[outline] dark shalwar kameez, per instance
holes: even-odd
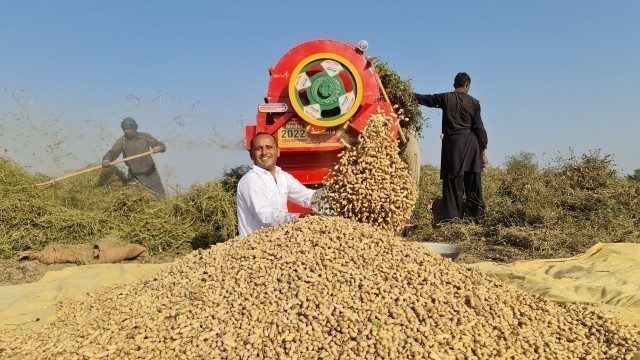
[[[445,220],[462,217],[462,208],[463,196],[466,196],[468,213],[473,217],[478,217],[483,214],[484,206],[482,194],[481,174],[483,169],[482,152],[486,147],[488,142],[487,134],[482,121],[479,101],[464,92],[449,92],[439,94],[427,95],[413,94],[420,105],[442,109],[442,132],[444,136],[442,142],[440,176],[443,183],[443,216]]]

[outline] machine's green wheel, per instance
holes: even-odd
[[[318,53],[306,58],[295,67],[289,83],[289,96],[292,105],[298,115],[304,120],[313,125],[325,127],[331,127],[344,123],[357,111],[362,99],[362,81],[356,68],[347,60],[339,55],[327,53]]]

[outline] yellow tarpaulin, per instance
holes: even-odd
[[[37,328],[55,319],[56,303],[90,292],[96,291],[106,286],[131,282],[153,275],[167,264],[97,264],[65,268],[60,271],[49,271],[37,282],[25,284],[5,286],[0,287],[0,329],[13,328],[32,329]]]
[[[470,264],[486,274],[529,293],[536,294],[553,301],[560,302],[587,303],[595,305],[602,311],[618,318],[625,323],[640,326],[640,244],[623,243],[609,244],[599,243],[581,255],[569,258],[522,261],[506,264],[500,264],[489,262]]]

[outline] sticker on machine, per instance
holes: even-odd
[[[298,120],[291,120],[284,124],[278,131],[277,141],[280,148],[336,148],[341,145],[338,144],[340,138],[344,137],[344,131],[340,131],[340,126],[328,128],[317,127],[317,128]]]
[[[297,90],[305,89],[311,86],[311,82],[309,78],[305,73],[302,73],[297,75],[295,86]]]
[[[277,138],[278,142],[278,146],[281,148],[289,148],[305,146],[310,143],[304,123],[300,121],[289,121],[282,126],[282,127],[278,129],[278,134]]]
[[[339,104],[341,112],[341,114],[345,114],[346,113],[353,107],[355,100],[355,94],[352,92],[348,92],[348,93],[341,95],[338,100],[339,100]]]
[[[320,105],[318,104],[313,104],[304,107],[304,112],[311,117],[315,119],[319,119],[321,115],[320,111],[321,113]]]
[[[297,144],[301,142],[304,143],[308,142],[307,131],[304,126],[302,122],[298,121],[289,121],[282,127],[278,131],[278,136],[279,146],[287,147],[286,144]]]
[[[258,106],[258,110],[259,112],[268,113],[281,112],[285,112],[289,109],[286,103],[271,103],[269,104],[259,104]]]
[[[324,60],[321,64],[327,74],[332,77],[339,73],[339,72],[343,71],[343,67],[337,62],[333,60]]]

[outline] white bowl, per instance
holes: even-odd
[[[449,258],[453,261],[457,258],[461,251],[461,247],[451,244],[444,243],[424,242],[419,242],[424,246],[437,253],[444,257]]]

